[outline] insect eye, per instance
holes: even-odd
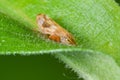
[[[48,22],[44,22],[43,25],[45,27],[50,27],[50,24]]]

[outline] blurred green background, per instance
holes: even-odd
[[[77,79],[77,75],[69,69],[64,67],[66,66],[61,62],[53,57],[53,56],[46,54],[43,55],[38,55],[26,56],[16,55],[0,56],[0,64],[1,62],[0,69],[0,80],[83,80],[81,79]]]

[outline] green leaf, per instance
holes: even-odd
[[[93,51],[87,50],[83,51],[85,50],[80,50],[82,51],[66,52],[61,54],[57,54],[58,58],[60,57],[60,61],[61,59],[64,63],[68,64],[66,65],[71,67],[69,68],[73,68],[73,71],[77,72],[79,77],[81,77],[85,79],[86,80],[119,80],[120,76],[119,78],[120,74],[120,69],[116,63],[111,57],[101,53]]]
[[[120,37],[119,39],[120,31],[120,23],[119,25],[120,19],[120,8],[117,3],[116,4],[114,0],[109,0],[105,1],[101,0],[64,0],[61,1],[59,0],[10,0],[0,0],[0,54],[6,55],[9,54],[20,54],[24,55],[41,54],[53,54],[71,68],[78,74],[78,76],[83,78],[86,80],[119,80],[120,78],[120,67],[119,69],[120,63]],[[42,13],[46,14],[52,18],[59,24],[69,31],[71,33],[72,33],[76,40],[77,44],[77,46],[70,46],[64,45],[48,40],[43,39],[42,36],[37,37],[39,36],[32,30],[37,27],[36,20],[36,15],[40,13]]]

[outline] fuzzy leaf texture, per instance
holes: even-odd
[[[54,57],[65,63],[65,65],[72,69],[72,70],[78,74],[79,78],[83,78],[85,80],[119,80],[120,78],[120,23],[120,8],[118,4],[113,0],[0,0],[0,54],[3,55],[11,55],[16,54],[25,55],[48,54],[54,55]],[[43,13],[49,16],[59,24],[71,33],[73,34],[77,43],[77,46],[70,46],[64,45],[51,41],[43,39],[42,36],[38,37],[36,33],[32,30],[37,27],[36,20],[36,15],[40,13]]]

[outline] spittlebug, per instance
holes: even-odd
[[[46,15],[44,14],[39,14],[38,16],[37,14],[36,21],[37,19],[38,30],[39,32],[45,35],[51,40],[64,44],[71,45],[75,45],[76,44],[74,39],[72,35],[66,30],[63,28],[53,20]]]

